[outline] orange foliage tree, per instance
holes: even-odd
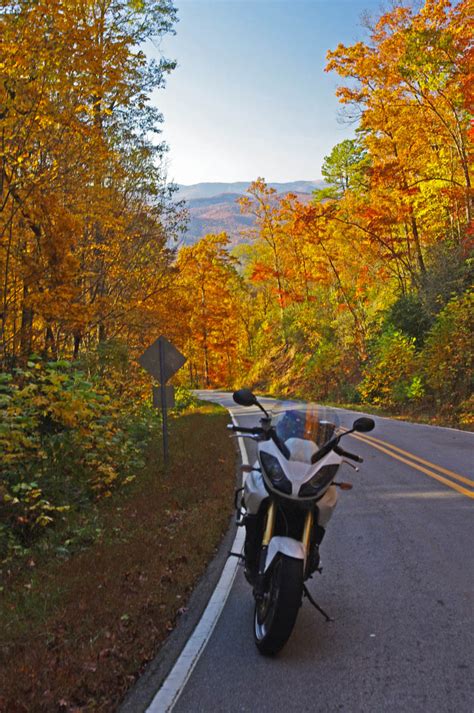
[[[468,285],[472,211],[469,108],[472,101],[472,54],[469,4],[466,0],[453,4],[445,0],[427,0],[420,9],[396,5],[368,28],[368,41],[329,51],[327,71],[335,71],[346,81],[336,92],[352,117],[359,121],[355,139],[337,144],[321,168],[327,184],[309,204],[292,195],[282,196],[258,178],[240,204],[243,211],[254,216],[254,229],[247,232],[248,246],[240,249],[243,279],[254,297],[253,379],[275,385],[276,390],[320,382],[311,392],[324,396],[345,397],[338,375],[342,371],[347,384],[354,388],[365,374],[384,372],[390,335],[400,334],[400,342],[419,352],[426,334],[433,345],[436,316],[453,294],[462,294]],[[413,362],[412,380],[398,388],[395,401],[416,400],[428,393],[431,382],[418,357]],[[282,378],[271,379],[279,369]]]
[[[238,371],[238,355],[237,346],[241,340],[242,324],[237,303],[239,291],[239,280],[235,268],[235,262],[228,250],[229,240],[225,232],[218,235],[208,234],[194,245],[181,248],[176,263],[175,305],[180,308],[175,320],[179,324],[177,339],[188,357],[188,367],[192,384],[206,386],[232,383]]]
[[[418,13],[407,7],[397,7],[382,16],[371,29],[369,42],[346,47],[342,45],[328,55],[327,70],[334,70],[351,82],[337,90],[340,100],[360,113],[360,128],[370,156],[370,183],[368,191],[350,204],[347,210],[338,211],[336,219],[356,226],[378,246],[384,259],[395,263],[401,282],[408,276],[411,285],[420,285],[426,272],[426,251],[432,244],[447,239],[458,243],[466,239],[466,226],[472,218],[472,200],[470,170],[468,156],[468,89],[472,82],[468,59],[471,36],[467,1],[461,2],[453,8],[448,0],[428,0]]]
[[[159,291],[171,256],[165,245],[171,232],[167,220],[167,193],[160,163],[165,147],[149,138],[161,121],[160,113],[148,104],[151,89],[161,86],[172,62],[149,63],[139,46],[149,37],[170,32],[175,16],[171,3],[135,3],[116,0],[39,0],[33,3],[22,0],[6,4],[0,18],[2,39],[0,61],[3,76],[0,85],[1,178],[0,185],[0,335],[1,363],[7,365],[26,358],[33,350],[52,355],[78,355],[79,349],[114,335],[131,336],[135,329],[137,309]]]

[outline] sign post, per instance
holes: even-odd
[[[160,388],[162,420],[163,441],[164,466],[167,471],[169,462],[168,453],[168,434],[167,413],[167,409],[165,385],[165,372],[164,349],[160,348],[159,352],[160,370]]]
[[[141,366],[160,383],[159,389],[153,387],[153,405],[156,407],[161,407],[162,415],[163,443],[163,453],[165,470],[168,468],[169,458],[167,416],[167,409],[174,406],[174,390],[172,386],[166,386],[166,382],[184,365],[186,359],[172,343],[167,340],[164,336],[160,336],[155,342],[148,347],[138,360]]]

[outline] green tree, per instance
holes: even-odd
[[[473,380],[473,349],[472,336],[474,332],[474,292],[469,292],[462,296],[453,298],[440,313],[427,338],[421,357],[426,382],[431,392],[441,409],[445,410],[456,407],[472,394]]]
[[[368,155],[366,151],[357,139],[346,139],[334,147],[329,155],[325,156],[321,172],[328,186],[314,192],[315,198],[319,201],[324,199],[341,197],[346,191],[361,188],[364,184],[364,175],[368,166]]]

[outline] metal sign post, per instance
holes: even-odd
[[[165,388],[166,405],[167,409],[172,409],[175,405],[175,400],[174,387],[170,385],[166,385]],[[161,409],[162,403],[161,390],[161,386],[153,386],[153,406],[156,408]]]
[[[159,356],[160,364],[160,380],[161,402],[162,418],[163,440],[163,445],[164,465],[166,471],[169,465],[168,446],[167,408],[166,397],[165,375],[164,354],[164,349],[161,348]]]
[[[166,386],[166,382],[185,364],[186,358],[164,336],[160,336],[155,342],[148,347],[138,360],[141,366],[150,373],[153,377],[159,381],[160,385],[159,389],[153,388],[153,405],[157,407],[161,407],[162,415],[163,441],[163,448],[164,468],[168,469],[169,459],[167,415],[167,407],[174,407],[174,391],[172,386]]]

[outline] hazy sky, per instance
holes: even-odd
[[[365,10],[378,16],[382,0],[176,0],[180,21],[176,27],[177,34],[162,41],[161,50],[167,57],[177,59],[178,67],[168,78],[166,89],[156,93],[154,99],[165,117],[163,136],[170,146],[168,178],[186,184],[207,181],[251,180],[261,175],[269,181],[284,181],[319,178],[323,158],[335,144],[353,135],[353,127],[338,123],[341,108],[333,94],[339,77],[324,72],[326,51],[341,42],[350,44],[366,36],[360,20]]]

